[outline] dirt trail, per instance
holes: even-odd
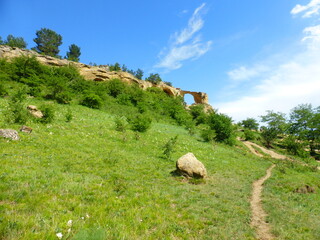
[[[242,141],[248,148],[251,152],[260,157],[263,157],[263,155],[261,154],[252,147],[253,146],[257,147],[257,148],[261,149],[261,151],[271,156],[272,158],[285,160],[287,157],[283,155],[277,153],[271,150],[269,150],[259,145],[252,142],[246,141]]]
[[[275,238],[271,233],[270,227],[268,223],[267,223],[265,219],[267,215],[263,210],[261,196],[264,182],[272,175],[272,169],[277,165],[273,164],[266,170],[266,175],[254,182],[252,186],[252,196],[250,201],[252,216],[251,226],[255,228],[257,233],[258,240],[270,240]],[[260,157],[264,156],[252,147],[253,146],[262,150],[261,151],[269,155],[273,158],[285,160],[286,156],[279,154],[258,145],[254,143],[247,141],[242,141],[247,148],[254,154]]]
[[[261,194],[263,189],[263,185],[266,180],[271,176],[271,172],[275,165],[273,164],[272,166],[267,169],[266,175],[259,179],[253,183],[253,188],[252,195],[250,203],[251,205],[252,217],[251,226],[255,228],[256,228],[258,239],[263,240],[269,240],[274,239],[274,237],[271,233],[269,224],[265,221],[265,219],[267,215],[264,211],[262,207],[261,198]]]

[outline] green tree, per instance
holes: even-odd
[[[252,118],[247,118],[247,119],[242,121],[240,124],[245,128],[252,130],[258,130],[259,124],[256,119]]]
[[[62,36],[58,34],[54,31],[46,28],[42,28],[36,32],[37,37],[33,39],[34,41],[37,45],[33,50],[37,51],[39,53],[47,55],[54,57],[57,57],[59,53],[59,47],[62,43]]]
[[[4,40],[3,42],[1,35],[0,38],[0,45],[3,45],[4,44]]]
[[[285,114],[280,112],[275,113],[275,112],[268,110],[266,115],[262,116],[260,116],[261,120],[261,122],[263,122],[267,124],[267,126],[262,127],[262,130],[261,135],[267,147],[270,148],[275,139],[281,134],[284,134],[287,129],[288,129],[288,125],[286,121]]]
[[[288,125],[286,121],[286,117],[284,113],[278,112],[277,113],[272,111],[268,110],[266,115],[262,116],[260,116],[262,122],[266,123],[268,128],[273,128],[277,133],[278,134],[282,134],[288,129]]]
[[[317,146],[320,141],[320,107],[316,108],[312,108],[312,104],[301,104],[291,110],[289,124],[290,122],[289,132],[294,135],[298,136],[299,140],[304,141],[309,145],[311,154],[314,155],[316,151]]]
[[[72,44],[69,46],[69,50],[66,54],[66,59],[70,60],[71,61],[79,62],[80,58],[79,58],[81,54],[81,50],[80,47],[74,44]]]
[[[159,84],[162,80],[159,74],[157,73],[155,74],[151,73],[147,79],[146,77],[146,81],[148,81],[154,84]]]
[[[141,80],[142,78],[144,73],[143,70],[142,70],[139,68],[138,68],[134,75],[135,75],[135,77]]]
[[[11,47],[26,48],[27,44],[23,38],[21,37],[15,37],[11,34],[7,36],[7,40],[3,43]]]
[[[121,71],[122,70],[119,63],[117,61],[114,65],[110,65],[109,68],[110,71]]]

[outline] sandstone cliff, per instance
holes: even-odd
[[[211,107],[208,103],[208,96],[206,93],[200,92],[185,91],[178,88],[172,87],[161,82],[160,84],[156,85],[146,81],[135,78],[132,74],[125,72],[119,72],[109,71],[107,67],[102,67],[92,66],[67,60],[65,59],[60,59],[52,57],[39,54],[35,51],[10,47],[5,45],[0,45],[0,58],[5,58],[9,60],[16,57],[23,56],[35,56],[37,60],[43,64],[53,66],[66,66],[71,65],[77,68],[82,76],[87,80],[100,81],[107,81],[113,79],[119,79],[129,84],[138,84],[142,89],[146,89],[150,87],[157,87],[161,89],[168,94],[172,96],[180,96],[184,97],[185,94],[191,94],[194,98],[196,104],[204,104]]]

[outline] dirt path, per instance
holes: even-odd
[[[267,215],[263,209],[262,204],[261,196],[264,182],[272,175],[272,169],[277,165],[273,164],[266,170],[266,175],[254,182],[252,186],[252,196],[250,202],[252,215],[251,226],[256,229],[257,236],[259,240],[270,240],[275,238],[271,233],[270,227],[268,223],[267,223],[265,219]],[[286,156],[279,154],[258,145],[254,143],[247,141],[242,141],[247,148],[254,154],[260,157],[264,156],[251,146],[261,149],[261,151],[269,155],[273,158],[285,160]]]
[[[274,239],[273,235],[270,232],[270,228],[269,224],[265,221],[265,219],[267,215],[264,211],[262,207],[261,198],[261,194],[263,189],[263,185],[264,183],[271,175],[272,170],[275,166],[274,164],[266,170],[266,175],[259,179],[253,183],[253,188],[252,195],[250,203],[251,205],[252,217],[251,226],[255,228],[256,228],[258,239],[263,240],[269,240]]]

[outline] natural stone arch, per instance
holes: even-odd
[[[197,104],[208,104],[208,95],[206,93],[200,92],[194,92],[181,90],[180,93],[180,95],[184,98],[185,95],[188,94],[192,95],[194,99],[194,102]]]

